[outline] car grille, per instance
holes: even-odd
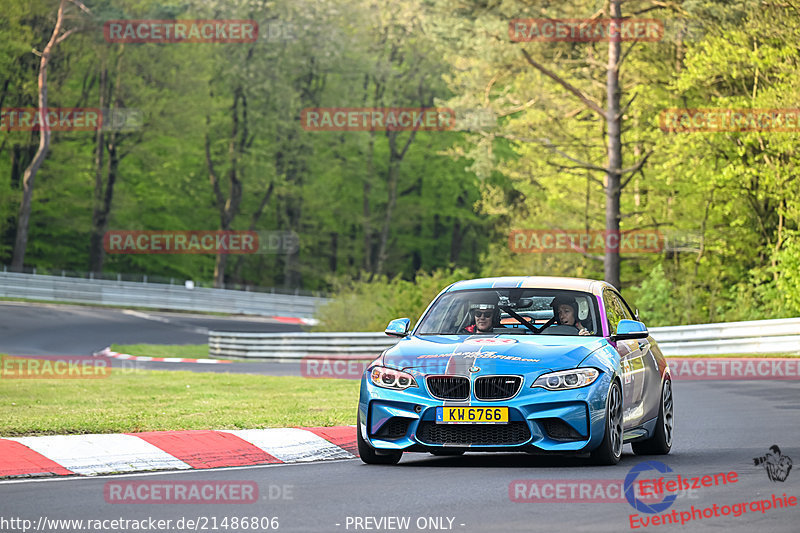
[[[522,377],[508,375],[506,376],[495,376],[479,377],[475,382],[474,389],[475,397],[480,400],[498,400],[509,399],[516,395],[522,383]]]
[[[509,445],[522,444],[530,438],[530,433],[527,423],[518,421],[505,424],[437,424],[433,422],[420,422],[417,432],[417,438],[422,442],[432,444],[488,445]]]
[[[464,400],[469,399],[470,391],[469,382],[468,378],[457,376],[429,376],[426,381],[431,395],[439,399],[452,400]]]
[[[374,436],[379,438],[388,439],[396,439],[404,437],[406,435],[411,419],[399,417],[393,417],[382,425]]]

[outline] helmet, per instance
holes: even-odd
[[[470,300],[469,311],[478,310],[486,310],[497,311],[498,295],[493,291],[483,291]]]
[[[576,301],[573,297],[569,296],[559,295],[554,298],[551,303],[551,308],[553,309],[553,313],[556,320],[556,323],[561,324],[558,311],[558,307],[561,305],[568,305],[573,309],[574,315],[576,322],[578,319],[578,305]]]
[[[470,298],[469,311],[471,320],[475,323],[473,313],[476,311],[492,311],[492,327],[497,327],[500,323],[500,310],[498,306],[498,294],[494,291],[482,291]]]

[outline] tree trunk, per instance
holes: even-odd
[[[270,201],[274,188],[274,182],[271,182],[264,194],[257,209],[252,216],[248,231],[255,231],[258,223],[266,206]],[[233,279],[238,283],[243,283],[241,272],[245,257],[244,255],[240,255],[235,263]]]
[[[363,182],[363,190],[362,223],[364,254],[364,268],[365,272],[373,273],[372,267],[373,263],[372,258],[373,250],[372,239],[371,216],[370,202],[371,184],[374,174],[374,138],[375,134],[372,130],[369,134],[369,139],[367,151],[367,169],[365,178]]]
[[[287,289],[299,288],[302,282],[298,248],[286,254],[284,265],[284,287]],[[286,214],[288,222],[289,231],[295,231],[298,235],[302,234],[300,226],[300,222],[302,213],[302,198],[288,196],[286,206]],[[301,194],[302,184],[300,174],[298,174],[297,181],[297,194]]]
[[[620,213],[621,174],[622,164],[619,68],[620,54],[620,39],[609,39],[609,49],[607,79],[607,103],[608,159],[605,190],[606,194],[606,208],[605,212],[606,242],[613,246],[606,246],[604,262],[604,281],[621,290],[619,243]],[[610,0],[611,19],[621,21],[620,4],[621,0]]]
[[[331,274],[335,275],[337,271],[338,267],[338,238],[339,234],[336,232],[330,232],[331,244],[331,248],[329,260],[329,269]]]
[[[388,256],[388,243],[391,226],[391,221],[397,198],[397,189],[399,174],[399,167],[415,137],[417,129],[415,129],[410,132],[409,136],[401,150],[397,151],[397,139],[399,132],[395,131],[391,131],[387,132],[389,148],[389,164],[387,174],[387,203],[380,239],[376,263],[374,273],[378,275],[383,274],[386,260]]]
[[[238,211],[242,196],[242,186],[240,172],[238,165],[239,156],[243,153],[247,140],[247,101],[240,86],[234,90],[234,99],[232,107],[232,126],[228,150],[230,162],[230,167],[228,173],[229,191],[227,199],[222,193],[219,176],[216,171],[212,159],[208,131],[205,137],[206,162],[209,173],[209,177],[214,193],[220,220],[220,230],[228,232]],[[222,250],[217,250],[214,272],[214,284],[216,288],[223,288],[225,281],[225,272],[229,254]],[[241,129],[239,110],[241,101]],[[207,117],[207,124],[210,128],[210,117]]]
[[[28,232],[35,177],[49,150],[51,134],[46,122],[47,98],[47,69],[51,52],[58,41],[58,36],[62,28],[64,9],[66,0],[60,0],[56,23],[50,39],[42,52],[38,77],[38,98],[40,125],[40,140],[38,149],[32,161],[23,174],[23,193],[17,223],[17,232],[11,266],[12,271],[22,271],[28,240]]]
[[[96,131],[95,160],[95,182],[92,219],[92,230],[90,235],[89,272],[101,272],[104,258],[102,229],[104,225],[101,220],[102,219],[103,177],[105,145],[104,132],[102,127]],[[104,64],[100,73],[99,94],[99,108],[104,109],[106,101],[107,81],[107,69]]]
[[[388,244],[391,222],[392,217],[397,198],[398,162],[394,158],[393,142],[390,141],[391,150],[389,168],[387,174],[387,203],[384,215],[384,219],[380,236],[379,248],[375,268],[375,273],[379,275],[382,274],[388,254]]]
[[[456,214],[454,221],[452,231],[449,258],[449,263],[457,264],[459,256],[460,256],[463,242],[463,238],[466,231],[462,226],[460,218]],[[464,192],[458,196],[456,203],[459,212],[465,206]]]

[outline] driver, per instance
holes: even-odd
[[[560,295],[554,298],[551,305],[557,324],[567,326],[575,327],[578,331],[578,335],[591,335],[590,331],[577,319],[578,315],[578,306],[576,301],[573,297]]]
[[[497,297],[492,293],[483,295],[470,304],[470,312],[471,324],[462,329],[462,334],[468,334],[493,333],[494,328],[498,327],[502,327],[499,320],[500,316],[500,311],[497,305]]]

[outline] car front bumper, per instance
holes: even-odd
[[[362,378],[359,405],[360,432],[363,439],[377,450],[434,452],[438,450],[515,451],[534,453],[586,453],[599,446],[604,436],[606,399],[612,378],[605,372],[592,384],[578,389],[555,391],[530,386],[537,376],[526,376],[519,392],[510,400],[482,401],[473,398],[467,402],[445,401],[431,397],[424,384],[401,391],[378,387],[372,384],[366,373]],[[436,407],[449,407],[464,406],[487,407],[509,407],[509,424],[436,424]]]

